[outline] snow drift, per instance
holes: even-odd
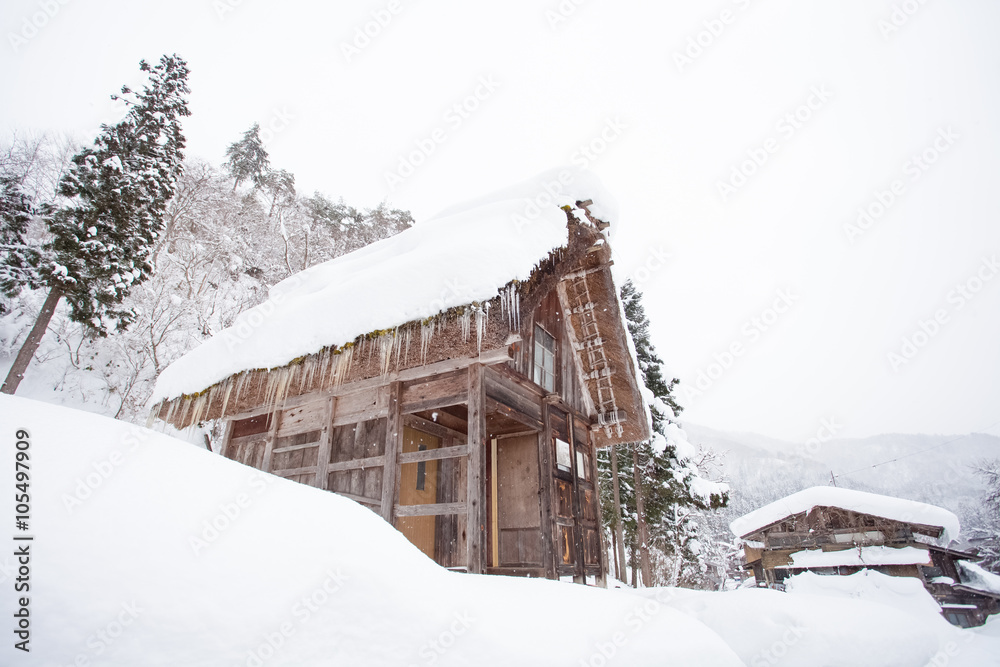
[[[567,583],[452,573],[440,568],[373,512],[340,496],[270,476],[171,438],[107,418],[5,395],[0,398],[4,461],[13,461],[15,430],[24,428],[31,433],[32,506],[30,532],[34,535],[31,590],[32,636],[28,657],[7,643],[0,651],[0,664],[73,665],[77,660],[104,665],[260,666],[265,665],[576,665],[612,647],[622,665],[677,664],[738,665],[742,664],[715,633],[671,608],[646,609],[642,599]],[[14,600],[4,594],[2,613],[12,619]],[[3,505],[4,525],[13,526],[12,502]],[[3,570],[9,574],[14,563],[8,555]],[[612,641],[617,632],[625,639],[620,645]]]
[[[164,435],[99,416],[10,396],[0,396],[0,457],[13,462],[17,429],[30,432],[32,569],[30,583],[31,653],[16,651],[9,640],[0,651],[0,665],[218,666],[325,665],[546,665],[588,666],[615,665],[925,665],[941,653],[952,666],[997,664],[1000,642],[990,624],[983,632],[953,628],[938,615],[850,599],[836,600],[758,590],[712,593],[667,589],[609,591],[559,582],[451,573],[440,568],[374,513],[340,496],[270,476]],[[15,562],[10,555],[0,557],[0,585],[11,588]],[[4,594],[0,613],[11,619],[16,600]],[[0,510],[6,526],[14,526],[12,501]]]

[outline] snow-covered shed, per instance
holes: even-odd
[[[929,504],[837,487],[812,487],[778,500],[732,521],[729,527],[743,542],[747,570],[752,570],[759,586],[781,587],[787,577],[807,572],[831,575],[851,575],[863,570],[873,570],[892,576],[914,577],[920,580],[942,608],[942,612],[953,624],[966,626],[983,624],[987,615],[997,612],[1000,596],[965,573],[976,554],[949,547],[959,534],[959,521],[952,512]]]
[[[345,495],[377,511],[440,565],[469,571],[603,582],[605,570],[594,448],[649,438],[650,426],[632,345],[611,272],[610,223],[617,221],[613,201],[592,175],[565,169],[442,213],[395,236],[294,275],[273,288],[267,301],[241,315],[234,324],[163,370],[152,398],[153,415],[180,428],[214,418],[228,424],[222,454],[264,471]]]

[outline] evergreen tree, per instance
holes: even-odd
[[[619,458],[619,466],[623,460],[633,462],[633,475],[622,475],[619,480],[625,538],[634,572],[638,562],[648,558],[648,549],[654,548],[676,559],[695,561],[699,555],[696,537],[697,524],[690,515],[690,509],[712,509],[724,506],[729,498],[724,485],[712,487],[710,482],[699,479],[699,472],[692,459],[694,452],[684,433],[673,421],[682,408],[675,401],[673,391],[679,380],[665,376],[660,360],[650,339],[649,322],[641,302],[641,294],[629,280],[622,287],[621,296],[629,331],[635,345],[643,382],[654,396],[649,406],[652,418],[653,438],[630,446],[630,456]],[[617,522],[607,482],[602,488],[602,508],[606,523],[614,528]],[[598,460],[603,478],[610,477],[610,455],[601,455]],[[641,541],[642,523],[649,529],[645,545]],[[641,500],[642,512],[637,511]]]
[[[33,204],[28,196],[23,192],[20,180],[12,175],[0,176],[0,290],[5,295],[12,298],[18,294],[22,287],[40,287],[40,277],[37,270],[39,259],[38,249],[29,244],[26,238],[29,224],[35,213]],[[0,313],[4,313],[4,306],[0,303]]]
[[[135,314],[121,304],[132,288],[146,280],[153,269],[148,259],[163,224],[163,216],[182,169],[184,141],[180,120],[190,114],[186,102],[188,69],[186,62],[177,55],[163,56],[155,67],[141,60],[139,70],[148,73],[148,84],[138,94],[126,86],[113,99],[124,101],[128,110],[124,119],[114,126],[103,125],[94,145],[77,153],[58,190],[65,202],[46,217],[53,238],[46,246],[40,273],[51,291],[3,386],[2,392],[14,393],[61,298],[65,297],[70,306],[70,318],[105,336],[112,326],[126,327]]]
[[[981,559],[979,564],[989,571],[1000,574],[1000,459],[978,461],[975,467],[976,474],[982,479],[986,486],[977,515],[975,523],[969,532],[975,537]]]
[[[244,181],[249,179],[253,184],[254,188],[260,188],[267,184],[267,177],[270,169],[269,156],[262,143],[259,132],[259,124],[256,123],[244,133],[242,139],[230,145],[226,152],[227,160],[224,165],[234,180],[233,191]]]

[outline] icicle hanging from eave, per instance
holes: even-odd
[[[145,426],[147,429],[152,428],[157,417],[161,414],[165,401],[159,401],[150,411],[147,417]]]
[[[344,347],[336,356],[333,374],[333,386],[339,386],[348,375],[353,360],[354,348],[353,344],[349,344]]]
[[[226,416],[229,403],[233,388],[233,376],[231,376],[226,378],[223,382],[224,387],[222,405],[220,414],[220,418]]]
[[[499,301],[501,309],[501,318],[505,319],[509,329],[513,331],[519,329],[520,319],[520,293],[517,288],[517,281],[511,283],[500,291],[499,296]]]
[[[394,349],[397,345],[397,330],[393,329],[384,333],[379,336],[379,363],[380,373],[383,377],[388,374],[392,361]]]
[[[436,323],[435,318],[432,318],[421,323],[421,365],[425,364],[430,345],[434,336]]]
[[[471,317],[472,315],[470,307],[466,307],[458,314],[457,319],[460,326],[461,336],[463,342],[468,342],[471,331]]]
[[[484,334],[489,305],[489,302],[487,302],[481,306],[474,306],[475,320],[477,336],[477,353],[481,353],[482,349],[482,341]]]

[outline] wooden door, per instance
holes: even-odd
[[[496,552],[501,566],[542,566],[542,560],[538,460],[538,435],[497,439],[496,454],[496,472],[497,516],[494,536],[498,541]]]
[[[410,463],[400,466],[399,505],[422,505],[438,503],[438,474],[440,461],[435,460],[416,463]],[[435,558],[435,530],[437,516],[421,516],[417,517],[398,517],[397,528],[415,545],[431,558]],[[441,439],[437,437],[405,426],[402,452],[407,453],[441,448]]]

